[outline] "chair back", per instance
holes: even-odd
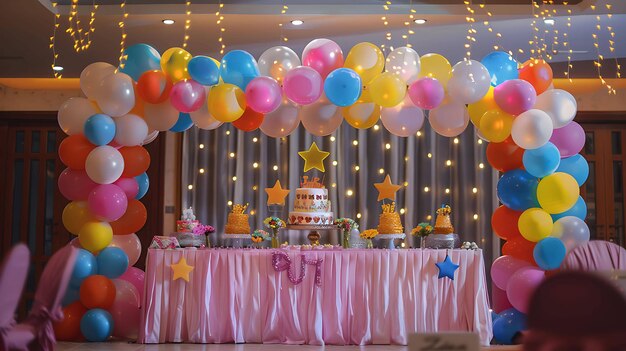
[[[61,307],[61,302],[69,283],[78,251],[77,249],[71,246],[67,245],[52,255],[45,267],[41,276],[35,295],[35,301],[30,315],[36,314],[41,308],[46,309],[53,315],[57,314]]]
[[[599,271],[622,270],[626,270],[626,249],[610,242],[597,240],[598,241],[591,241],[572,250],[566,257],[561,267],[566,270]]]
[[[20,243],[12,248],[4,259],[0,268],[0,329],[9,325],[13,322],[15,311],[18,305],[27,276],[30,262],[30,253],[28,247],[24,244]]]

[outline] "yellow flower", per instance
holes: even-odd
[[[364,239],[371,239],[377,236],[378,235],[378,231],[375,229],[369,229],[360,233],[360,237]]]

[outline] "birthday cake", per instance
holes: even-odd
[[[328,190],[319,182],[319,178],[316,177],[309,181],[308,176],[303,176],[303,180],[300,184],[300,188],[296,189],[294,205],[293,211],[289,213],[288,223],[294,225],[333,225],[334,215],[331,209],[331,202],[328,195]]]
[[[452,249],[460,247],[460,239],[458,235],[454,233],[454,227],[451,221],[451,207],[448,205],[442,205],[436,212],[437,214],[434,229],[432,234],[426,236],[425,239],[424,244],[426,248],[437,249]]]
[[[437,215],[433,233],[436,234],[449,234],[454,233],[454,228],[451,222],[450,213],[451,215],[451,207],[448,205],[446,205],[436,210]]]
[[[403,228],[399,214],[395,210],[395,201],[391,204],[382,204],[382,212],[380,215],[378,228],[377,228],[379,235],[392,234],[399,234],[404,233],[404,228]]]
[[[210,226],[205,227],[197,220],[191,207],[187,209],[183,210],[183,214],[181,216],[181,220],[176,221],[176,229],[177,231],[175,235],[178,242],[181,247],[201,247],[206,245],[206,239],[205,232]]]
[[[198,226],[200,222],[197,220],[192,208],[190,206],[188,209],[184,209],[182,214],[181,219],[176,221],[176,231],[180,233],[189,233],[193,232],[194,228]]]
[[[235,204],[232,209],[231,213],[227,216],[227,222],[225,226],[225,234],[250,234],[251,232],[249,221],[249,215],[245,213],[248,205]]]

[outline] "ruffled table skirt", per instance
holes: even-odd
[[[482,251],[448,250],[452,261],[460,266],[453,279],[439,278],[435,263],[445,260],[446,250],[413,249],[409,250],[283,250],[291,259],[292,278],[300,275],[301,254],[308,261],[322,260],[317,283],[315,265],[304,264],[305,274],[301,283],[294,285],[285,271],[276,271],[272,263],[273,249],[200,249],[164,250],[150,249],[147,258],[145,288],[142,306],[143,311],[138,341],[144,343],[186,342],[192,343],[275,343],[325,345],[407,344],[409,334],[455,331],[478,332],[482,345],[488,345],[493,335]],[[194,268],[187,282],[182,279],[174,281],[171,266],[183,258]]]

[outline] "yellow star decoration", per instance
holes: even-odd
[[[275,184],[272,188],[265,188],[265,192],[267,193],[268,197],[267,204],[270,205],[272,204],[283,205],[285,204],[285,197],[290,193],[289,189],[283,189],[279,180],[277,180]]]
[[[396,193],[401,187],[400,185],[396,185],[391,183],[390,175],[386,175],[385,180],[381,183],[375,183],[374,185],[379,192],[377,201],[380,201],[384,199],[388,199],[394,201],[395,201],[396,197]]]
[[[298,154],[305,160],[304,169],[304,173],[314,168],[320,170],[321,172],[325,172],[324,163],[323,164],[324,159],[328,157],[330,153],[325,151],[321,151],[318,147],[314,141],[310,147],[308,151],[299,151]]]
[[[187,264],[186,260],[183,256],[176,264],[171,264],[170,266],[173,272],[173,276],[172,280],[183,279],[188,282],[189,282],[189,274],[192,270],[193,272],[194,267]]]

